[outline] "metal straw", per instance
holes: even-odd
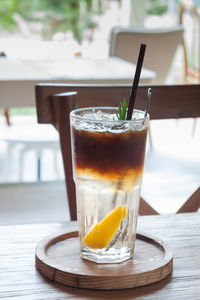
[[[145,112],[144,117],[146,117],[147,116],[150,104],[151,96],[151,91],[152,93],[151,88],[148,89],[148,90],[146,102]]]

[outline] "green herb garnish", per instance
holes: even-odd
[[[123,104],[120,100],[119,113],[117,115],[118,120],[125,120],[126,118],[126,98],[124,98],[123,100]]]

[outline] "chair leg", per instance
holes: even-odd
[[[69,113],[73,108],[73,104],[70,108],[67,106],[67,102],[76,103],[76,93],[70,94],[57,94],[53,96],[55,114],[57,121],[57,129],[62,128],[62,130],[59,130],[60,142],[61,149],[64,167],[65,173],[66,188],[70,212],[70,216],[72,221],[77,220],[76,198],[75,187],[72,174],[73,174],[72,161],[70,132],[70,128]],[[61,103],[65,103],[65,107],[63,104]]]
[[[58,154],[58,150],[57,149],[53,149],[53,165],[56,177],[59,179],[60,175],[59,177],[58,162],[57,156]]]
[[[26,152],[26,148],[23,147],[23,148],[19,150],[19,181],[21,182],[23,181],[23,177],[24,163],[24,155]]]
[[[10,118],[9,111],[10,110],[6,109],[4,111],[4,115],[6,119],[6,122],[8,126],[11,126]]]
[[[158,212],[151,207],[142,197],[140,197],[140,201],[139,214],[142,215],[158,215]]]
[[[11,171],[12,161],[12,153],[14,148],[13,145],[8,142],[7,141],[6,150],[6,156],[5,161],[4,165],[5,164],[2,174],[2,180],[6,182],[6,180],[7,182]]]
[[[197,124],[197,118],[193,118],[193,122],[192,131],[192,135],[191,133],[192,137],[194,137]]]
[[[177,212],[178,213],[195,212],[197,211],[200,206],[200,186],[192,195],[183,205]]]
[[[36,152],[37,162],[37,180],[40,181],[41,181],[41,165],[42,151],[38,151]]]

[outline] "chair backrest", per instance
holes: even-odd
[[[36,101],[38,120],[39,123],[49,123],[54,124],[59,131],[61,147],[63,158],[67,191],[71,217],[72,221],[76,219],[76,203],[75,188],[72,176],[71,143],[70,138],[70,130],[69,115],[70,111],[78,107],[105,106],[118,106],[120,101],[125,97],[129,99],[131,85],[94,85],[40,84],[36,86]],[[149,112],[152,119],[184,118],[195,117],[200,117],[200,85],[180,85],[176,86],[151,86],[152,90],[152,98]],[[136,101],[136,108],[144,109],[145,105],[148,86],[139,86]],[[155,214],[156,212],[142,198],[140,209],[140,214]],[[187,206],[188,210],[196,210],[200,200],[195,193],[195,207],[191,208]],[[180,211],[183,212],[184,208]]]
[[[174,56],[179,45],[181,45],[182,38],[183,32],[183,28],[181,25],[177,25],[174,27],[158,29],[148,29],[141,27],[130,27],[126,28],[122,27],[115,27],[111,30],[110,43],[110,47],[109,56],[116,56],[131,62],[136,63],[140,45],[142,43],[147,43],[147,50],[145,54],[144,63],[144,67],[152,70],[156,72],[157,76],[155,80],[156,84],[159,83],[164,83],[170,69]]]
[[[190,1],[184,2],[186,1],[181,1],[180,4],[179,19],[179,23],[185,28],[184,32],[184,36],[182,38],[182,42],[184,53],[183,51],[184,57],[184,78],[185,82],[192,82],[190,83],[200,82],[200,62],[199,58],[200,52],[200,15],[197,9],[194,4]]]

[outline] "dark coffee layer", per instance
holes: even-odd
[[[128,172],[132,170],[137,173],[141,173],[143,168],[144,162],[146,140],[147,130],[135,131],[131,130],[121,133],[99,132],[95,132],[83,130],[78,130],[73,128],[72,132],[74,141],[74,150],[75,168],[80,171],[85,169],[99,174],[113,177],[114,175],[121,176]]]

